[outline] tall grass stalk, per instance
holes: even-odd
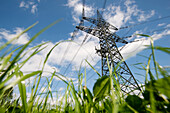
[[[119,67],[123,60],[115,67],[112,65],[110,65],[108,59],[107,60],[109,71],[109,76],[101,76],[99,72],[86,60],[85,60],[88,65],[95,71],[98,76],[98,78],[95,82],[91,91],[89,88],[86,79],[87,75],[85,66],[84,74],[79,70],[77,75],[78,81],[78,87],[74,84],[72,80],[68,80],[64,75],[58,73],[54,70],[50,77],[45,77],[46,81],[43,83],[41,83],[45,66],[52,52],[61,42],[56,43],[50,50],[47,54],[43,62],[43,66],[40,70],[34,71],[26,74],[21,71],[21,68],[34,56],[46,48],[45,43],[40,44],[27,50],[26,49],[32,41],[44,31],[58,22],[58,20],[43,29],[31,38],[29,42],[17,48],[11,49],[12,45],[8,51],[3,54],[0,59],[1,64],[0,67],[0,108],[1,112],[10,112],[33,113],[31,112],[52,113],[56,112],[63,113],[71,112],[78,113],[116,113],[133,112],[137,113],[154,112],[170,112],[170,95],[169,97],[170,91],[168,85],[170,85],[170,77],[168,72],[161,66],[156,62],[155,55],[155,49],[160,50],[169,54],[170,48],[164,47],[154,47],[153,40],[151,37],[151,54],[148,58],[146,66],[142,66],[145,72],[144,90],[141,92],[143,99],[136,94],[130,94],[125,95],[121,89],[121,86],[118,80],[120,73],[116,71]],[[54,97],[52,89],[52,84],[54,77],[57,77],[66,84],[65,92],[60,92],[63,96],[61,99],[59,96],[59,92],[55,90],[57,97],[58,101],[56,101],[56,105],[54,107],[50,101],[54,101]],[[0,48],[0,52],[7,48],[14,40],[18,39],[21,35],[29,30],[37,24],[36,23],[29,27],[16,37],[6,43]],[[25,82],[29,77],[34,77],[34,82],[29,84],[31,87],[31,92],[30,97],[27,97],[27,86]],[[15,99],[11,99],[11,95],[13,91],[12,87],[14,87],[17,85],[19,89],[19,98]],[[153,61],[155,74],[153,74],[151,69],[152,59]],[[22,59],[31,51],[33,51],[26,59]],[[9,82],[13,77],[17,77],[13,82]],[[149,37],[148,35],[139,34],[140,36],[144,36]],[[165,98],[160,95],[164,95],[167,97]],[[160,78],[159,75],[162,75],[163,78]],[[82,81],[85,80],[85,83]],[[128,86],[130,90],[130,86]],[[44,84],[47,83],[47,85]]]

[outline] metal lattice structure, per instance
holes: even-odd
[[[96,51],[101,58],[102,66],[102,76],[106,75],[109,76],[109,71],[108,64],[114,68],[112,69],[116,69],[116,75],[118,75],[117,81],[121,84],[121,90],[125,92],[125,93],[129,93],[132,91],[140,90],[140,88],[137,82],[129,68],[125,61],[124,61],[122,56],[116,44],[116,42],[127,44],[128,42],[122,38],[120,38],[115,32],[119,29],[104,20],[101,14],[97,10],[97,19],[93,18],[85,17],[83,15],[82,19],[87,21],[96,26],[94,27],[87,27],[82,24],[78,26],[75,27],[85,32],[94,36],[98,37],[99,39],[100,48],[98,49],[96,49]],[[107,61],[108,58],[108,63]]]

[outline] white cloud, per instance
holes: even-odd
[[[37,6],[39,5],[35,4],[33,5],[32,6],[31,12],[34,14],[38,11]]]
[[[21,1],[19,6],[20,8],[30,9],[32,14],[35,14],[38,11],[38,8],[37,8],[39,3],[40,3],[40,0],[37,0],[37,2],[34,2],[34,1],[27,1],[27,2]],[[37,2],[39,2],[37,3]]]
[[[45,58],[43,54],[38,54],[34,56],[29,60],[27,62],[23,67],[21,70],[24,72],[32,72],[33,71],[42,69],[43,63],[43,62]],[[58,69],[54,67],[56,66],[51,65],[47,62],[44,68],[44,72],[46,73],[42,74],[47,76],[52,74],[49,74],[53,72],[54,72],[54,68],[57,72],[58,70]]]
[[[99,60],[100,60],[99,56],[96,54],[95,47],[98,43],[98,38],[89,36],[91,37],[91,40],[89,41],[84,45],[81,48],[77,54],[74,60],[73,59],[73,58],[78,50],[78,49],[84,38],[86,34],[84,33],[79,33],[78,37],[75,38],[74,42],[64,42],[58,45],[52,52],[49,57],[45,66],[43,76],[46,76],[51,75],[50,73],[54,72],[55,69],[58,73],[60,70],[56,67],[59,66],[68,66],[68,65],[71,61],[72,67],[69,68],[72,68],[74,70],[79,68],[81,63],[84,59],[86,59],[92,64],[90,65],[95,65],[95,63]],[[43,63],[45,58],[47,54],[55,44],[51,42],[44,46],[48,46],[46,48],[37,54],[35,55],[29,60],[27,62],[22,68],[21,70],[25,73],[31,72],[33,71],[42,69]],[[0,38],[1,40],[4,39],[8,41],[9,40],[16,36],[24,30],[25,29],[19,28],[15,28],[13,32],[3,29],[0,30]],[[28,33],[24,33],[20,38],[12,43],[13,44],[17,44],[21,45],[26,43],[28,42],[30,38],[28,35]],[[62,57],[66,49],[68,44],[71,45],[70,48],[64,58],[62,62],[60,65]],[[23,61],[30,56],[33,51],[32,49],[21,61],[22,62]],[[68,76],[68,80],[73,80],[76,78],[69,78]],[[85,65],[85,61],[83,65],[84,67]],[[65,81],[66,79],[67,78],[63,78]],[[55,79],[59,80],[58,78]]]
[[[95,47],[98,43],[98,38],[94,37],[92,37],[92,40],[87,43],[81,47],[81,49],[79,44],[81,44],[86,34],[85,33],[81,33],[74,41],[76,42],[64,42],[60,44],[54,49],[49,58],[49,63],[54,65],[58,65],[67,66],[71,61],[72,65],[72,68],[75,69],[79,68],[80,65],[83,60],[86,59],[91,62],[92,65],[95,65],[96,61],[98,61],[100,59],[96,53],[95,55]],[[68,47],[70,48],[67,50],[67,54],[65,54],[65,56],[62,62],[62,64],[60,64],[64,54],[67,48]],[[50,43],[48,48],[51,48],[55,45],[52,43]],[[50,49],[46,50],[43,50],[42,52],[43,54]],[[75,53],[77,52],[80,47],[80,49],[79,52],[77,54]],[[76,55],[76,57],[74,59],[72,58]]]
[[[121,52],[120,50],[120,52],[124,58],[125,59],[129,58],[136,55],[138,53],[147,48],[146,44],[147,45],[150,45],[150,38],[143,38],[145,37],[141,38],[140,36],[140,40],[142,41],[139,41],[127,44],[124,48],[124,50],[123,48]],[[156,33],[151,36],[153,39],[155,41],[161,38],[163,38],[163,36],[170,35],[170,30],[166,30],[160,33]]]
[[[62,87],[60,87],[58,91],[63,91],[65,89]]]
[[[110,4],[107,8],[106,6],[105,12],[103,14],[104,19],[113,25],[119,28],[122,26],[123,26],[128,22],[133,22],[133,19],[136,18],[139,22],[144,21],[145,21],[153,16],[154,16],[155,12],[156,11],[152,10],[147,12],[145,12],[138,8],[138,6],[136,5],[134,0],[126,0],[124,4],[125,7],[120,7],[122,6]],[[135,42],[131,44],[127,44],[126,46],[121,52],[125,58],[128,58],[130,53],[132,53],[132,56],[146,48],[145,45],[149,45],[150,43],[150,39],[144,39],[141,41]],[[77,8],[79,7],[75,5],[78,5],[80,1],[78,0],[72,1],[74,0],[68,0],[68,4],[67,5],[72,8],[74,8],[73,11],[75,14],[80,15],[81,13],[81,8]],[[160,37],[160,34],[157,34],[157,37],[154,38],[154,40],[160,39],[162,35],[163,36],[164,32]],[[93,47],[95,46],[91,47],[91,50],[95,48]],[[97,41],[94,43],[98,43]],[[76,60],[79,62],[81,61]],[[94,15],[93,13],[92,17]],[[74,17],[74,18],[78,19],[75,17]],[[95,61],[94,65],[96,63]],[[78,9],[80,10],[77,10]],[[134,49],[135,48],[137,49]]]
[[[139,22],[144,21],[145,21],[150,18],[156,13],[154,12],[156,11],[152,10],[148,13],[150,14],[146,14],[142,11],[140,11],[141,13],[138,19]]]
[[[170,24],[169,24],[165,27],[170,27]]]
[[[106,8],[105,12],[104,12],[103,16],[106,20],[107,21],[113,25],[114,25],[119,28],[120,27],[123,25],[124,25],[128,22],[131,23],[133,22],[132,18],[137,18],[139,22],[142,21],[144,21],[151,17],[156,13],[154,12],[156,11],[152,10],[147,13],[139,9],[138,9],[137,5],[136,5],[134,0],[126,0],[124,4],[125,7],[123,7],[119,5],[115,5],[111,4],[107,7]]]
[[[79,23],[80,19],[79,21],[79,16],[81,19],[83,5],[82,2],[83,1],[77,0],[68,0],[68,3],[65,5],[68,6],[68,7],[73,9],[72,13],[72,17],[76,23]],[[85,16],[89,17],[94,15],[94,8],[91,6],[86,5],[84,6],[85,12]]]
[[[105,15],[103,15],[106,20],[107,21],[111,24],[117,27],[119,27],[123,25],[124,24],[125,14],[123,11],[122,12],[120,6],[111,6],[113,5],[109,6],[104,14]]]
[[[60,44],[54,49],[49,58],[46,65],[45,70],[46,71],[52,72],[53,71],[53,67],[59,72],[60,70],[54,67],[62,65],[63,66],[68,66],[68,65],[71,61],[72,70],[78,69],[80,66],[81,62],[85,59],[86,59],[94,66],[100,59],[100,57],[96,54],[95,47],[96,46],[98,46],[98,42],[99,42],[98,38],[90,36],[92,39],[87,43],[81,47],[81,48],[74,59],[73,61],[73,58],[75,55],[80,46],[80,45],[84,38],[86,34],[87,33],[82,33],[82,32],[78,34],[74,41],[77,43],[71,42],[64,42]],[[120,27],[130,21],[132,21],[132,16],[138,17],[137,16],[139,15],[140,20],[138,21],[143,21],[142,16],[147,16],[145,17],[149,18],[154,15],[154,11],[151,11],[151,12],[147,14],[138,8],[134,0],[126,0],[125,4],[124,2],[125,7],[123,10],[122,7],[113,5],[112,4],[107,7],[104,13],[104,18],[109,22],[117,27]],[[45,59],[45,57],[47,53],[55,44],[56,43],[49,43],[47,48],[46,48],[38,54],[36,55],[27,63],[23,69],[28,71],[29,66],[33,69],[37,68],[42,66],[42,64],[36,62],[44,62],[41,60]],[[123,56],[127,58],[129,54],[130,53],[134,52],[134,55],[139,52],[146,48],[144,45],[149,45],[149,43],[150,43],[148,39],[145,39],[145,40],[132,43],[133,44],[127,44],[125,48],[121,51],[123,55]],[[82,10],[82,4],[80,0],[68,0],[67,6],[73,9],[72,11],[73,15],[73,18],[77,21],[79,20],[78,17],[81,16]],[[88,16],[90,16],[94,15],[94,10],[91,6],[85,5],[85,10]],[[63,60],[63,55],[67,48],[67,45],[71,45],[65,56]],[[135,51],[134,48],[138,48]],[[37,5],[36,7],[35,5],[35,11],[36,9]],[[29,70],[30,69],[29,71],[31,71],[30,67]],[[35,13],[34,10],[33,13]],[[82,65],[85,66],[85,64]]]
[[[98,38],[92,37],[92,39],[81,48],[72,62],[72,60],[76,53],[80,45],[76,44],[77,43],[81,44],[86,34],[84,33],[80,33],[75,39],[76,43],[70,42],[64,42],[62,43],[53,50],[45,67],[45,71],[52,72],[54,71],[53,68],[59,71],[61,71],[56,68],[56,64],[58,67],[59,65],[66,66],[71,62],[72,64],[72,68],[73,70],[78,68],[83,60],[86,59],[93,65],[95,65],[98,60],[99,62],[100,58],[96,53],[95,48],[98,44]],[[138,8],[134,0],[126,0],[124,4],[125,8],[123,9],[119,6],[112,5],[112,4],[107,7],[104,14],[104,18],[109,22],[117,27],[121,27],[121,26],[130,21],[132,21],[132,16],[138,16],[139,14],[139,21],[143,21],[145,16],[145,19],[147,19],[154,15],[154,11],[153,10],[151,11],[147,14],[143,11],[139,9]],[[47,53],[54,45],[54,43],[49,43],[47,48],[46,48],[38,54],[33,57],[23,68],[23,70],[30,71],[34,70],[35,69],[40,69],[38,68],[42,67],[43,58],[44,60]],[[143,41],[134,42],[133,44],[127,44],[127,46],[121,51],[123,55],[123,56],[127,57],[133,50],[137,45],[142,45],[132,54],[136,54],[137,52],[141,51],[146,47],[143,45],[149,44],[149,40],[147,39]],[[73,17],[73,18],[77,23],[79,20],[78,16],[81,16],[82,12],[82,4],[80,0],[68,0],[67,6],[73,9],[72,11]],[[27,2],[27,5],[23,0],[20,5],[20,7],[24,7],[26,8],[31,6],[31,12],[36,14],[37,10],[37,4],[34,2]],[[85,5],[85,8],[86,16],[93,16],[94,14],[94,8],[91,7],[93,6]],[[27,41],[28,41],[29,38],[27,33],[16,43],[23,44]],[[1,32],[1,35],[6,38],[5,39],[9,40],[9,36],[13,36],[13,34],[10,34],[9,31],[4,31],[6,32]],[[66,49],[68,44],[72,45],[65,56],[65,58],[60,65],[62,57]],[[40,2],[39,0],[37,1]]]
[[[24,29],[22,28],[17,27],[12,31],[14,32],[10,32],[9,30],[4,29],[0,29],[0,39],[4,39],[8,41],[20,34],[20,33],[24,31]],[[27,33],[25,33],[21,36],[20,37],[19,39],[12,42],[12,44],[16,44],[20,45],[24,44],[28,42],[30,37],[29,37]]]
[[[44,61],[48,52],[49,52],[51,48],[49,47],[48,47],[44,49],[45,52],[42,51],[38,53],[32,57],[31,58],[31,59],[26,62],[26,64],[20,69],[25,73],[30,72],[38,70],[41,70],[43,66]],[[51,63],[47,61],[45,65],[44,70],[43,76],[47,76],[52,74],[51,73],[55,72],[54,71],[58,72],[58,70],[54,65],[50,64]],[[20,62],[24,61],[24,60],[30,56],[34,50],[32,50],[25,55],[27,56],[24,56]],[[29,47],[27,50],[30,49]]]
[[[160,26],[158,27],[163,26],[165,25],[165,23],[162,23],[157,25]]]
[[[126,25],[126,23],[130,23],[137,22],[132,19],[136,19],[138,22],[145,21],[154,16],[155,12],[156,11],[152,10],[146,12],[140,9],[139,9],[134,0],[126,0],[124,3],[124,7],[117,5],[109,4],[111,5],[107,6],[103,14],[104,19],[110,23],[111,24],[119,28]],[[148,45],[150,44],[150,40],[148,39],[143,39],[143,41],[141,41],[135,42],[131,44],[127,44],[123,50],[121,52],[125,58],[128,58],[130,53],[132,53],[131,57],[132,56],[135,55],[139,52],[146,48],[144,45]],[[73,19],[77,22],[79,22],[79,20],[78,16],[81,16],[82,12],[82,4],[80,0],[68,0],[68,2],[67,6],[71,8],[72,8]],[[80,52],[72,63],[75,67],[79,66],[81,61],[85,58],[87,58],[88,54],[84,53],[81,49]],[[95,46],[97,46],[98,40],[96,37],[97,40],[94,40],[90,41],[89,45],[85,46],[85,48],[89,50],[94,53],[95,53],[95,49],[94,51]],[[69,62],[70,62],[72,58],[76,51],[77,45],[73,45],[72,47],[73,49],[68,52],[69,54],[65,57],[69,57],[65,59]],[[95,16],[94,11],[95,9],[91,6],[86,4],[86,7],[89,7],[89,11],[85,8],[86,13],[90,12],[94,12],[93,13],[88,15],[87,13],[86,16]],[[92,54],[92,55],[96,60],[92,62],[93,66],[100,58],[97,54]],[[84,38],[83,37],[84,34],[80,35],[75,39],[75,40],[79,42],[80,43],[81,41],[79,40]],[[160,39],[155,37],[154,40]],[[157,37],[159,36],[157,33]],[[160,37],[161,39],[161,36]]]
[[[79,45],[75,43],[72,43],[72,45],[70,49],[68,51],[62,63],[61,62],[62,57],[67,47],[67,45],[71,43],[67,42],[66,42],[59,44],[52,52],[49,57],[45,65],[43,76],[47,76],[51,75],[54,71],[59,72],[59,68],[58,70],[57,66],[68,66],[68,64],[72,61],[72,64],[73,67],[71,68],[78,67],[79,67],[82,60],[89,55],[88,54],[84,49],[81,49],[79,53],[77,55],[76,59],[72,60],[73,56],[74,56],[77,49],[78,49]],[[44,46],[48,46],[47,47],[37,54],[35,55],[29,60],[27,62],[22,68],[21,70],[26,73],[27,72],[31,72],[33,71],[42,69],[43,63],[46,56],[51,49],[55,44],[53,43],[48,43],[48,44]],[[61,78],[67,81],[68,80],[75,80],[75,78],[66,77],[66,78],[63,77],[59,75]],[[23,61],[30,56],[33,51],[32,51],[28,53],[22,60]],[[56,80],[60,80],[59,78],[55,77]],[[95,61],[93,60],[92,64]],[[91,60],[92,60],[92,59],[88,58]],[[58,43],[57,41],[56,43]]]
[[[29,8],[29,4],[27,4],[23,1],[22,0],[19,7],[20,7],[23,8],[21,7],[28,9]]]
[[[81,1],[79,0],[68,0],[67,6],[68,5],[69,7],[73,7],[79,2]]]
[[[44,71],[53,73],[54,69],[58,72],[60,72],[60,70],[56,67],[60,65],[63,66],[68,66],[69,63],[72,62],[72,70],[74,70],[80,67],[80,63],[85,59],[87,59],[92,65],[93,67],[100,59],[100,57],[96,54],[95,47],[96,46],[98,46],[98,42],[99,42],[98,38],[90,36],[87,38],[92,38],[88,43],[84,44],[77,55],[73,61],[72,60],[77,51],[80,46],[80,45],[84,38],[86,34],[82,32],[78,34],[74,41],[77,43],[71,42],[64,42],[60,44],[54,49],[49,57],[49,59],[46,64],[45,67]],[[136,17],[139,15],[138,21],[144,21],[144,20],[149,18],[154,15],[155,12],[153,10],[146,14],[146,13],[139,9],[138,8],[134,0],[125,0],[127,1],[123,4],[126,6],[123,10],[120,6],[111,5],[107,7],[104,14],[104,18],[109,22],[117,27],[120,27],[128,22],[132,22],[132,17]],[[30,71],[34,71],[42,68],[43,62],[47,54],[50,50],[55,44],[56,43],[48,43],[48,46],[42,51],[34,56],[26,63],[22,69],[22,71],[26,72]],[[143,38],[143,40],[129,44],[127,44],[123,50],[122,49],[121,53],[125,59],[126,59],[135,55],[139,52],[147,48],[146,47],[145,45],[150,45],[150,39],[148,38]],[[77,22],[79,22],[79,16],[81,16],[82,12],[82,5],[80,0],[68,0],[68,2],[67,6],[68,6],[73,9],[73,19]],[[3,39],[9,40],[9,37],[11,37],[15,35],[20,31],[20,32],[23,30],[17,30],[16,29],[15,34],[10,33],[10,31],[5,30],[1,30],[4,32],[0,32],[0,39],[5,38]],[[37,4],[30,3],[28,3],[32,5],[25,6],[25,2],[19,5],[22,7],[27,8],[31,7],[31,12],[36,14],[37,10]],[[170,30],[167,30],[159,34],[155,34],[151,36],[156,40],[157,40],[163,37],[162,36],[170,34]],[[94,14],[94,10],[91,6],[85,5],[86,16],[93,16]],[[19,44],[24,44],[29,38],[28,34],[24,34],[22,39],[22,40],[18,41]],[[68,80],[75,80],[74,83],[76,83],[78,79],[69,77],[65,77],[58,75],[63,79],[67,81]],[[64,53],[67,48],[67,45],[70,45],[70,48],[64,58],[61,65],[61,60]],[[48,73],[44,73],[43,76],[47,76],[50,74]],[[61,80],[59,78],[55,77],[53,77],[57,80]],[[25,58],[29,56],[32,53],[29,53]],[[60,88],[59,91],[63,91],[63,88]],[[61,95],[60,98],[58,101],[61,100]],[[137,37],[140,38],[141,40],[141,37]],[[37,1],[40,2],[40,0]],[[84,63],[83,66],[85,66]],[[147,18],[142,18],[145,17]]]

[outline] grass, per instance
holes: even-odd
[[[169,86],[170,84],[170,80],[169,73],[161,66],[156,61],[154,51],[159,50],[168,54],[170,53],[170,48],[164,47],[155,47],[151,36],[140,34],[137,35],[148,37],[151,39],[151,46],[148,48],[151,50],[151,54],[148,57],[148,61],[147,65],[144,65],[143,68],[146,72],[145,76],[145,80],[144,89],[141,93],[141,96],[128,94],[124,95],[120,88],[120,84],[116,81],[115,76],[118,76],[112,66],[109,69],[110,76],[101,76],[90,63],[86,60],[87,64],[99,75],[99,77],[93,86],[93,91],[91,92],[86,85],[86,68],[84,73],[78,73],[78,90],[76,90],[72,80],[68,82],[62,79],[63,75],[60,75],[54,71],[55,72],[51,73],[50,79],[46,78],[47,84],[45,87],[47,89],[46,93],[43,88],[43,83],[40,87],[40,81],[42,78],[42,74],[44,70],[44,67],[50,55],[54,48],[58,46],[61,42],[58,43],[49,51],[44,60],[42,69],[25,74],[20,69],[28,62],[30,58],[42,51],[46,47],[42,47],[47,43],[43,43],[31,48],[32,49],[26,50],[26,49],[33,40],[43,32],[58,22],[59,20],[51,24],[39,32],[31,38],[29,42],[15,49],[10,49],[14,46],[9,45],[15,40],[18,39],[21,35],[29,30],[37,24],[36,23],[29,27],[24,31],[16,37],[15,37],[0,47],[0,51],[3,52],[4,48],[9,50],[0,56],[0,62],[0,111],[6,113],[10,112],[15,113],[15,112],[28,113],[37,112],[48,113],[57,113],[55,112],[64,113],[70,112],[79,113],[121,113],[128,112],[143,113],[170,112],[170,90]],[[67,86],[63,98],[58,103],[58,100],[54,106],[47,101],[54,98],[51,89],[53,77],[57,77],[63,81]],[[26,83],[24,81],[31,77],[36,77],[31,88],[31,94],[29,100],[27,97]],[[12,99],[13,88],[17,85],[18,86],[20,95],[18,99]],[[21,60],[31,50],[35,51],[28,57],[21,62]],[[153,61],[155,73],[150,67],[151,65],[151,61]],[[83,76],[85,79],[85,86],[83,86]],[[14,76],[17,79],[12,80]],[[59,94],[57,91],[56,93],[58,96]],[[42,92],[38,91],[42,90]]]

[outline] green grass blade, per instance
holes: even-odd
[[[46,108],[47,102],[50,92],[51,91],[49,91],[46,96],[45,101],[43,104],[43,108],[42,111],[43,113]]]
[[[27,109],[27,102],[26,89],[25,83],[20,81],[18,84],[20,95],[22,103],[22,106],[24,110],[24,113],[26,113]],[[21,76],[22,78],[23,74],[22,72],[17,73],[20,74],[17,76]]]
[[[152,82],[151,80],[150,87],[149,93],[150,91],[149,96],[150,94],[150,101],[151,109],[153,113],[156,113],[155,98],[154,95],[154,91],[153,90],[154,86],[152,86]]]
[[[134,113],[138,113],[135,109],[130,106],[131,105],[126,104],[128,108],[134,112]]]
[[[4,58],[3,57],[3,61],[0,65],[0,72],[6,71],[5,70],[5,69],[8,65],[9,62],[10,64],[10,60],[11,58],[13,53],[10,53],[9,55]]]
[[[151,47],[153,60],[155,69],[155,71],[157,79],[159,78],[158,75],[157,67],[155,58],[154,49],[154,43],[152,38],[152,36],[150,40],[151,42]]]
[[[155,46],[154,49],[162,51],[166,53],[170,54],[170,48],[166,47]]]
[[[83,90],[85,94],[84,93],[85,99],[87,97],[89,103],[92,103],[93,101],[93,96],[90,91],[85,85],[83,88]]]
[[[100,77],[101,77],[100,73],[90,64],[87,60],[85,60],[88,64],[99,76]]]
[[[112,107],[113,108],[112,111],[113,113],[117,113],[118,111],[118,106],[119,108],[118,103],[119,103],[118,100],[122,100],[120,98],[121,94],[121,90],[119,86],[119,85],[118,81],[117,83],[113,75],[114,74],[116,77],[117,79],[117,76],[116,71],[119,66],[122,62],[122,61],[118,63],[119,64],[115,67],[117,68],[114,68],[114,72],[112,73],[112,66],[113,68],[112,64],[111,67],[110,67],[108,59],[108,56],[107,58],[107,62],[109,70],[110,78],[110,85],[111,95],[110,93],[112,101],[113,102]],[[113,85],[117,85],[116,86],[116,87],[115,90],[116,88],[115,92],[114,89]],[[117,98],[119,99],[115,99],[116,97],[115,93],[117,93]],[[114,84],[113,83],[114,81]]]
[[[165,78],[169,76],[170,76],[166,70],[161,66],[160,67],[159,63],[157,63],[158,69],[162,76]]]
[[[30,58],[38,53],[47,47],[48,46],[46,46],[42,48],[41,47],[49,42],[44,42],[46,43],[43,43],[33,47],[27,51],[22,55],[21,56],[17,61],[19,61],[21,59],[31,51],[34,50],[34,52],[30,55],[29,56],[27,59],[28,60],[22,61],[21,65],[23,63],[25,64]],[[40,50],[40,48],[41,48],[41,49]],[[22,67],[23,66],[21,66],[21,67]]]
[[[44,101],[42,112],[44,112],[45,108],[46,110],[47,101],[49,97],[49,93],[51,95],[52,101],[53,99],[53,98],[51,90],[51,85],[53,78],[53,77],[55,73],[56,72],[54,72],[49,82],[48,78],[47,77],[48,87],[48,91],[47,95],[45,99],[45,103]]]
[[[167,99],[170,99],[170,86],[169,88],[170,84],[170,77],[163,77],[165,78],[158,79],[154,84],[156,89],[169,98]]]
[[[67,99],[68,101],[69,93],[69,86],[67,86],[67,91],[66,89],[65,94],[64,98],[65,96],[65,101],[64,110],[65,112],[69,112],[67,111],[68,107],[67,109],[68,105],[67,107],[68,104]]]
[[[100,78],[99,78],[94,85],[93,88],[94,99],[96,100],[100,100],[99,101],[109,94],[110,92],[110,78],[108,76],[104,76]]]
[[[44,97],[42,98],[42,96],[43,94],[48,94],[48,92],[47,93],[43,93],[47,88],[48,87],[47,85],[44,87],[44,85],[46,82],[42,83],[41,87],[39,88],[39,91],[38,94],[37,94],[35,97],[33,97],[33,99],[32,98],[30,99],[30,104],[29,104],[29,112],[31,112],[32,110],[33,109],[33,111],[37,109],[34,106],[39,106],[38,109],[38,111],[40,106],[42,106],[43,101],[46,96],[46,95],[44,95]],[[37,98],[38,101],[34,104],[35,99]],[[42,101],[39,103],[39,101],[42,98]],[[39,94],[40,90],[41,90],[41,93]],[[43,90],[41,90],[43,88]],[[39,97],[37,95],[39,95]],[[44,87],[44,88],[43,87]],[[33,101],[32,100],[33,100]],[[33,105],[34,104],[34,105]],[[33,108],[34,108],[34,109]]]
[[[68,85],[70,84],[62,78],[60,77],[61,76],[67,79],[66,77],[60,74],[61,75],[59,76],[60,75],[55,74],[54,76],[58,77],[58,78]]]
[[[29,57],[20,63],[21,64],[20,68],[22,68],[23,67],[25,63],[27,63],[28,60],[35,55],[37,55],[37,53],[38,53],[47,47],[46,45],[45,47],[44,47],[40,49],[38,48],[35,50],[34,51]]]
[[[52,99],[53,101],[52,90],[51,92],[52,82],[53,78],[55,74],[55,71],[54,71],[51,78],[49,83],[48,84],[48,88],[50,92],[49,92]]]
[[[137,35],[147,37],[151,37],[149,35],[141,34],[135,34]]]
[[[61,42],[59,42],[53,46],[53,47],[48,53],[46,56],[45,60],[44,61],[42,70],[43,70],[46,63],[51,53],[55,47],[59,45],[59,44],[63,42],[62,40]]]
[[[152,55],[153,54],[151,54],[148,59],[148,61],[146,69],[146,73],[145,80],[145,84],[148,83],[148,75],[150,67],[150,63]]]
[[[21,54],[22,52],[23,54],[23,52],[34,39],[35,39],[42,33],[46,30],[54,25],[60,21],[61,20],[58,20],[53,23],[49,25],[40,31],[29,40],[30,41],[26,43],[23,47],[14,58],[11,63],[9,67],[7,69],[0,77],[0,83],[2,81],[6,74],[16,62],[16,61],[19,57]]]
[[[0,51],[10,44],[12,44],[10,43],[16,39],[18,39],[21,35],[25,33],[35,26],[38,22],[35,23],[26,29],[18,35],[10,40],[0,47]]]
[[[71,82],[70,89],[75,102],[75,112],[78,113],[82,113],[81,110],[82,112],[81,108],[81,105],[76,94],[76,93],[72,80]]]
[[[42,73],[44,69],[44,67],[48,58],[52,51],[60,42],[56,44],[50,51],[46,56],[45,60],[43,64],[42,70],[39,76],[37,84],[35,89],[34,94],[32,98],[33,99],[36,99],[33,97],[35,97],[38,89],[41,78]],[[33,37],[32,39],[28,44],[30,43],[38,36],[46,30],[54,25],[60,21],[61,20],[58,20],[54,22],[43,29],[34,36]],[[31,100],[33,101],[35,100]]]
[[[20,82],[21,82],[27,79],[40,73],[42,72],[40,71],[35,71],[33,72],[28,74],[19,78],[20,79],[17,79],[11,83],[6,86],[5,86],[3,90],[5,90],[9,89],[9,88],[14,86]]]
[[[168,47],[166,47],[154,46],[153,49],[158,50],[159,50],[168,54],[170,54],[170,48]],[[149,47],[148,45],[146,46]],[[149,49],[151,48],[147,48]]]
[[[10,80],[11,80],[11,79],[15,74],[16,73],[12,73],[12,74],[5,79],[5,80],[0,83],[0,89],[4,87],[5,83]]]
[[[31,94],[29,102],[28,100],[28,105],[29,107],[27,108],[30,108],[31,105],[29,104],[32,103],[31,99],[33,98],[33,94],[35,87],[37,76],[36,76],[34,80],[33,85],[31,89]],[[29,109],[29,110],[30,110],[31,109]]]
[[[85,86],[87,86],[86,75],[86,66],[84,71],[85,79]]]

